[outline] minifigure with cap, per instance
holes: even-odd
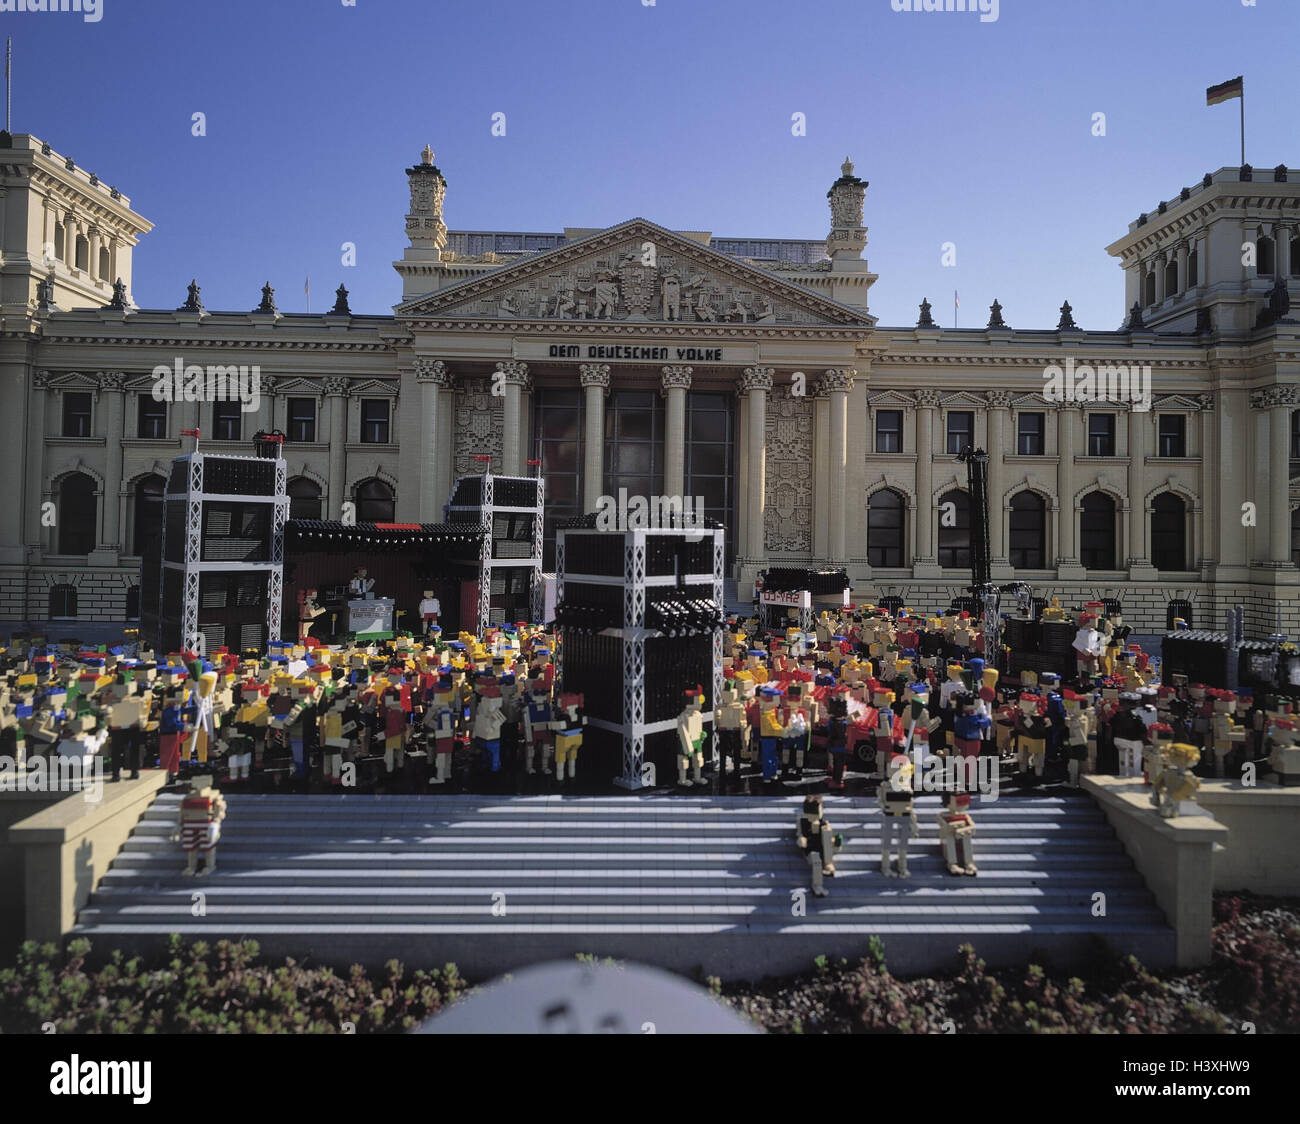
[[[685,703],[677,719],[677,746],[678,786],[703,785],[708,783],[702,774],[704,758],[704,744],[706,736],[702,713],[704,694],[702,686],[698,684],[684,692]],[[688,779],[688,773],[693,769],[693,778]]]
[[[220,792],[212,786],[213,777],[209,775],[196,775],[191,779],[189,792],[181,801],[177,828],[172,837],[187,855],[186,875],[211,874],[216,868],[216,848],[219,841],[222,823],[226,815],[226,802]],[[204,869],[200,871],[197,866],[200,855],[205,857]]]
[[[1019,699],[1019,712],[1016,721],[1019,769],[1023,776],[1036,782],[1043,777],[1046,757],[1046,740],[1051,719],[1046,715],[1047,700],[1037,693],[1022,692]]]
[[[429,784],[445,784],[450,777],[457,724],[457,698],[451,673],[441,673],[435,685],[430,705],[426,709],[421,723],[433,747],[433,769]]]
[[[1093,772],[1095,768],[1096,750],[1095,715],[1092,707],[1085,704],[1088,700],[1082,695],[1068,688],[1063,693],[1063,704],[1065,716],[1065,738],[1068,766],[1069,787],[1078,788],[1081,771]]]
[[[499,687],[493,679],[479,679],[476,685],[476,702],[472,724],[474,744],[479,751],[480,760],[484,768],[493,773],[498,773],[501,767],[500,754],[500,733],[504,719],[501,692]]]
[[[792,680],[787,687],[782,717],[785,733],[782,742],[782,777],[802,778],[806,750],[808,745],[811,731],[810,711],[804,696],[804,683]]]
[[[1142,759],[1144,748],[1150,739],[1147,725],[1136,711],[1141,700],[1137,692],[1125,691],[1118,695],[1119,708],[1111,719],[1111,735],[1118,754],[1118,776],[1138,779],[1142,774]]]
[[[830,688],[826,701],[828,715],[826,741],[830,777],[828,784],[833,789],[841,791],[844,787],[844,777],[847,755],[848,713],[847,709],[848,695],[847,685]]]
[[[970,811],[971,797],[969,793],[960,791],[955,787],[945,792],[943,806],[937,817],[940,835],[940,845],[944,863],[949,874],[959,876],[975,876],[979,871],[973,860],[973,839],[975,827]]]
[[[805,797],[796,827],[796,844],[809,864],[813,895],[820,897],[827,896],[828,892],[824,886],[823,878],[835,876],[834,854],[843,844],[843,836],[833,832],[823,812],[823,797],[819,794],[811,794]]]
[[[1245,744],[1247,731],[1235,722],[1237,702],[1234,692],[1226,689],[1209,691],[1213,701],[1212,731],[1211,743],[1214,759],[1214,777],[1220,779],[1224,777],[1227,755],[1237,747]]]

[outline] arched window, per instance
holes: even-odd
[[[938,563],[941,567],[958,568],[969,568],[971,564],[970,540],[971,532],[970,501],[967,491],[953,489],[939,498]]]
[[[356,508],[356,518],[358,522],[393,522],[395,517],[395,497],[391,487],[379,479],[371,478],[357,484],[354,493]]]
[[[161,530],[163,514],[163,499],[166,483],[165,479],[158,475],[148,475],[135,484],[133,500],[133,521],[132,554],[142,557],[150,542]]]
[[[63,478],[59,485],[56,508],[57,528],[57,553],[67,555],[87,555],[94,549],[97,525],[97,505],[95,480],[83,473],[74,473]]]
[[[1112,570],[1116,568],[1116,511],[1114,499],[1100,492],[1092,492],[1083,498],[1079,536],[1081,565],[1088,570]]]
[[[1155,283],[1156,277],[1154,269],[1150,269],[1145,275],[1143,287],[1143,302],[1144,306],[1149,307],[1154,305],[1156,301],[1155,295],[1156,291]]]
[[[1167,297],[1175,296],[1178,292],[1177,269],[1177,260],[1169,260],[1165,267],[1165,292]]]
[[[1272,277],[1275,272],[1275,244],[1272,238],[1266,235],[1260,235],[1257,239],[1257,277]]]
[[[87,238],[79,235],[76,239],[75,246],[75,261],[77,270],[89,271],[89,242]]]
[[[125,616],[127,620],[138,620],[140,616],[140,589],[139,585],[133,585],[127,588],[125,603]]]
[[[77,617],[78,608],[76,587],[70,584],[58,584],[51,587],[49,597],[49,613],[50,619],[69,619]]]
[[[297,477],[288,481],[287,492],[290,502],[289,519],[302,519],[317,520],[321,519],[321,489],[316,483],[305,477]]]
[[[1014,569],[1043,569],[1046,565],[1046,506],[1044,498],[1031,491],[1023,491],[1011,498],[1009,527],[1010,563]]]
[[[877,491],[871,496],[868,505],[867,538],[869,566],[885,568],[901,568],[904,564],[904,503],[902,495],[892,489],[885,488]]]
[[[1186,508],[1182,498],[1171,492],[1165,492],[1156,497],[1153,506],[1151,529],[1151,561],[1157,571],[1186,571]]]
[[[1189,629],[1194,628],[1194,623],[1191,602],[1184,600],[1171,600],[1167,607],[1166,628],[1171,632],[1174,628],[1174,618],[1181,618],[1185,620]]]

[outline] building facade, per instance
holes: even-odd
[[[932,612],[967,594],[971,516],[960,450],[968,444],[988,449],[994,579],[1029,581],[1038,597],[1118,600],[1138,631],[1162,631],[1175,615],[1212,628],[1231,605],[1244,604],[1252,632],[1300,631],[1300,478],[1300,326],[1288,316],[1287,282],[1300,277],[1300,185],[1294,172],[1223,168],[1142,216],[1108,249],[1125,272],[1127,317],[1116,331],[1079,330],[1067,306],[1053,329],[1008,328],[995,305],[987,329],[941,329],[924,303],[915,327],[881,327],[869,312],[864,183],[847,160],[827,194],[831,221],[825,241],[716,237],[633,219],[609,228],[557,232],[449,231],[442,220],[448,186],[428,147],[407,174],[411,193],[398,303],[390,315],[354,315],[344,293],[324,315],[280,314],[269,287],[251,312],[207,312],[195,285],[177,309],[138,309],[130,297],[132,247],[151,227],[120,194],[31,136],[0,134],[0,427],[10,469],[10,502],[0,507],[0,619],[25,622],[126,621],[138,615],[139,554],[157,526],[168,465],[199,428],[204,451],[243,451],[258,428],[284,431],[294,516],[437,522],[455,477],[481,469],[525,476],[537,461],[546,477],[548,558],[555,520],[595,508],[603,496],[694,496],[728,529],[728,567],[743,589],[768,564],[844,564],[860,597]],[[213,388],[242,368],[259,374],[255,398],[221,401]],[[155,393],[158,367],[183,372],[170,402]]]

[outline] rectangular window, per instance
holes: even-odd
[[[155,400],[150,393],[140,393],[138,397],[138,437],[142,439],[165,439],[167,435],[167,403]]]
[[[1096,457],[1109,457],[1115,455],[1115,414],[1090,414],[1089,418],[1088,443],[1088,455]]]
[[[1159,415],[1158,442],[1158,455],[1162,457],[1182,457],[1186,455],[1185,432],[1185,416],[1172,414]]]
[[[316,401],[312,398],[288,398],[287,440],[291,442],[311,443],[316,441]]]
[[[1291,413],[1291,449],[1290,456],[1292,460],[1300,460],[1300,410],[1293,410]]]
[[[88,392],[64,392],[63,400],[62,436],[67,437],[91,437],[92,395]]]
[[[1044,439],[1045,417],[1043,413],[1025,412],[1018,415],[1018,455],[1041,456],[1044,452]]]
[[[242,436],[242,427],[241,404],[238,400],[231,402],[217,402],[213,404],[213,439],[221,441],[240,441]]]
[[[947,416],[947,453],[954,455],[960,454],[963,449],[974,444],[974,412],[950,411]]]
[[[894,410],[878,410],[876,414],[876,453],[902,453],[902,411]]]
[[[389,401],[385,399],[361,399],[361,442],[370,443],[385,444],[389,442]]]

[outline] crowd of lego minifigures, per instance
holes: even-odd
[[[585,723],[584,698],[558,688],[552,656],[556,640],[542,627],[521,623],[493,629],[482,638],[467,634],[445,641],[435,624],[419,640],[404,634],[379,642],[276,644],[265,653],[181,652],[158,660],[146,649],[128,659],[124,648],[72,651],[19,639],[3,655],[3,684],[0,688],[0,755],[30,766],[36,757],[101,758],[114,782],[145,767],[166,769],[170,777],[217,776],[226,786],[372,787],[409,791],[449,783],[455,753],[464,767],[494,775],[511,766],[566,782],[576,776]]]
[[[721,693],[712,706],[714,746],[705,725],[706,691],[699,683],[686,690],[677,724],[677,785],[687,790],[715,779],[722,792],[751,780],[764,791],[800,791],[805,797],[795,836],[814,871],[814,892],[822,895],[839,839],[822,815],[820,791],[844,792],[848,774],[874,781],[882,819],[882,874],[907,878],[907,840],[917,832],[912,777],[932,755],[955,761],[986,757],[1026,788],[1057,780],[1077,789],[1085,772],[1144,778],[1159,815],[1174,816],[1206,776],[1238,775],[1248,762],[1261,772],[1295,760],[1298,738],[1290,700],[1158,677],[1158,662],[1133,643],[1119,613],[1092,602],[1074,611],[1073,676],[1023,670],[1013,677],[985,664],[979,623],[963,610],[930,617],[864,605],[820,612],[812,629],[762,630],[755,619],[728,618]],[[225,805],[213,778],[223,785],[421,791],[461,778],[528,773],[560,786],[575,779],[586,722],[583,696],[564,691],[556,679],[557,634],[525,622],[447,639],[430,613],[423,635],[324,646],[310,637],[260,653],[182,652],[160,659],[144,649],[68,650],[20,638],[0,655],[0,756],[20,768],[40,757],[100,758],[115,780],[153,766],[190,781],[177,836],[192,856],[206,851],[209,871]],[[945,867],[953,875],[973,875],[971,787],[945,789],[939,824]],[[1066,622],[1068,613],[1053,601],[1042,619]]]

